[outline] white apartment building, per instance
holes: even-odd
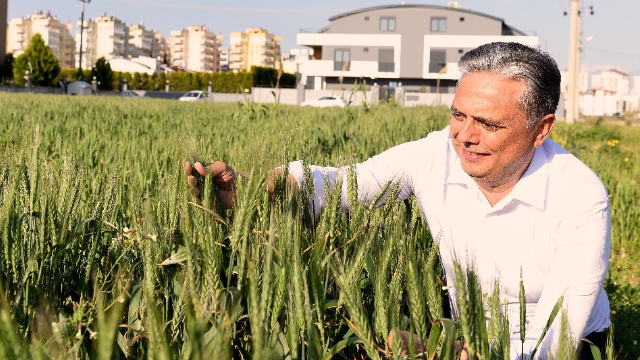
[[[156,37],[155,36],[155,32],[147,29],[144,25],[143,21],[139,21],[141,23],[129,25],[128,29],[128,33],[127,56],[134,58],[142,56],[147,57],[157,57],[158,55],[154,54]]]
[[[83,24],[82,55],[82,68],[85,69],[91,68],[99,58],[103,57],[108,60],[125,57],[127,56],[128,38],[128,28],[125,23],[113,16],[108,16],[104,14],[94,19],[89,19]],[[80,41],[80,21],[77,24],[76,45],[76,67],[79,61]]]
[[[277,62],[280,61],[281,51],[280,43],[282,38],[269,33],[267,30],[260,28],[247,28],[244,33],[236,32],[230,34],[230,44],[229,69],[235,72],[242,71],[249,71],[252,66],[275,67]]]
[[[617,94],[623,96],[629,94],[630,86],[630,82],[629,75],[620,71],[612,69],[592,76],[592,86],[593,90],[602,90],[607,93]]]
[[[640,76],[634,76],[633,79],[633,87],[631,90],[631,95],[638,96],[640,96]]]
[[[588,92],[590,88],[589,85],[589,73],[585,72],[580,72],[578,78],[579,85],[578,88],[580,94]],[[568,80],[569,74],[568,70],[561,70],[561,90],[566,99],[567,95],[566,94],[568,90]]]
[[[74,40],[71,34],[71,23],[61,23],[56,16],[52,16],[49,12],[45,13],[41,12],[31,16],[12,19],[7,26],[7,41],[6,49],[7,53],[12,53],[16,57],[22,54],[28,45],[30,39],[34,34],[39,33],[42,37],[44,42],[51,50],[58,60],[60,68],[73,68],[75,63],[74,54]]]
[[[221,72],[225,72],[229,71],[229,48],[221,48],[220,51],[220,70]]]
[[[157,33],[154,29],[153,56],[159,59],[160,63],[165,64],[170,64],[170,53],[168,44],[166,39],[158,32]]]
[[[220,72],[220,51],[222,35],[211,32],[204,26],[192,26],[185,29],[171,31],[171,35],[167,42],[169,46],[172,66],[180,67],[190,71],[201,72]]]

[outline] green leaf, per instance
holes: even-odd
[[[438,319],[433,322],[427,346],[427,359],[432,360],[436,359],[438,345],[441,345],[440,359],[451,359],[454,352],[454,341],[456,337],[456,326],[454,321],[450,319]]]
[[[187,256],[186,252],[185,247],[180,247],[176,253],[174,253],[168,258],[164,261],[162,263],[158,264],[158,267],[173,265],[178,264],[183,265],[183,263],[187,260]]]
[[[534,358],[535,355],[543,339],[546,335],[562,306],[562,305],[564,298],[564,292],[563,294],[557,301],[554,307],[539,339],[535,347],[530,356],[530,358]]]
[[[602,360],[602,355],[599,348],[592,342],[589,340],[585,338],[584,338],[581,340],[589,344],[590,350],[594,360]]]

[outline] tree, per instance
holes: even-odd
[[[7,53],[3,61],[0,65],[0,75],[3,79],[12,78],[13,78],[13,66],[14,58],[12,53]]]
[[[29,44],[22,55],[18,56],[15,60],[13,66],[14,83],[22,86],[25,82],[25,72],[29,70],[33,85],[38,86],[51,86],[54,80],[58,75],[60,71],[58,61],[48,46],[46,46],[40,34],[37,33],[31,37]]]
[[[94,76],[99,83],[98,88],[101,90],[113,90],[113,82],[114,74],[110,66],[110,65],[104,57],[100,57],[96,62],[94,66],[91,70],[90,79],[92,80]]]

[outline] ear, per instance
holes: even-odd
[[[554,114],[548,114],[543,118],[536,123],[535,128],[535,136],[534,147],[538,147],[542,145],[545,139],[546,140],[555,124],[556,119]]]

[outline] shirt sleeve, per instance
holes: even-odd
[[[601,198],[589,204],[572,204],[573,211],[562,220],[558,229],[555,254],[548,277],[548,282],[544,287],[532,323],[532,337],[538,340],[558,299],[564,294],[563,309],[557,316],[538,350],[539,357],[546,358],[547,353],[556,353],[561,333],[563,312],[566,312],[569,328],[574,345],[577,346],[586,333],[604,329],[588,329],[590,319],[609,319],[608,309],[601,309],[597,307],[599,297],[604,296],[603,285],[608,267],[611,241],[609,201],[605,198]],[[528,343],[532,351],[538,341]]]
[[[405,143],[394,147],[361,163],[353,165],[358,187],[358,200],[368,206],[389,181],[394,185],[399,185],[399,193],[396,200],[401,201],[407,199],[413,192],[411,177],[412,161],[415,166],[417,148],[420,141]],[[307,166],[313,182],[314,196],[309,198],[311,212],[317,217],[326,204],[326,197],[327,191],[334,191],[336,184],[341,183],[341,210],[349,211],[350,207],[348,196],[348,175],[350,166],[337,167],[325,167],[306,164],[300,161],[289,163],[288,170],[296,179],[302,189],[307,189],[305,178],[305,166]],[[385,202],[390,192],[388,189],[382,196],[375,206],[379,206]],[[330,189],[325,189],[325,178],[328,182]]]

